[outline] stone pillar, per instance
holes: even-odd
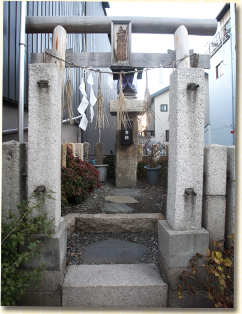
[[[116,130],[116,144],[115,149],[116,147],[115,158],[115,183],[117,187],[135,187],[137,183],[137,174],[138,152],[138,125],[137,114],[129,113],[129,118],[133,120],[133,145],[121,145],[121,130]]]
[[[44,248],[41,252],[41,257],[40,262],[36,257],[29,261],[26,267],[31,269],[40,265],[43,261],[46,265],[42,279],[42,283],[37,290],[30,288],[22,299],[19,305],[28,306],[50,306],[61,307],[61,287],[66,264],[65,259],[67,243],[67,230],[65,221],[61,216],[61,73],[57,64],[29,64],[29,110],[28,133],[28,195],[31,195],[38,186],[45,186],[47,190],[51,190],[55,192],[53,195],[54,200],[46,200],[44,207],[47,213],[48,218],[54,222],[55,228],[55,232],[50,239],[43,235],[35,235],[44,243]],[[41,80],[48,80],[48,86],[44,87],[40,87],[37,83]]]
[[[28,195],[30,196],[38,186],[45,186],[47,190],[53,190],[55,200],[46,200],[45,204],[45,208],[48,214],[49,220],[54,219],[54,224],[57,231],[61,217],[61,129],[61,90],[60,86],[61,78],[61,73],[56,64],[31,64],[29,67],[29,102],[28,125]],[[37,85],[40,80],[47,80],[49,87],[44,88]]]
[[[183,270],[191,271],[189,261],[197,252],[204,254],[209,242],[209,236],[208,231],[201,227],[202,221],[203,174],[204,127],[204,105],[205,101],[204,90],[204,69],[179,68],[171,74],[170,81],[170,119],[169,165],[168,180],[167,215],[166,216],[167,220],[158,222],[159,252],[160,264],[168,283],[169,288],[168,299],[168,307],[179,307],[184,306],[184,300],[187,307],[192,307],[203,306],[205,300],[200,300],[196,297],[189,305],[187,299],[179,300],[177,296],[177,288],[180,283],[179,278]]]
[[[19,212],[17,208],[17,205],[27,198],[26,191],[26,175],[27,171],[26,156],[27,158],[26,148],[27,144],[14,141],[2,143],[2,211],[3,209],[2,218],[4,222],[6,222],[5,217],[7,217],[10,211],[15,215],[19,216]]]
[[[71,148],[73,152],[74,155],[74,144],[72,143],[64,143],[62,144],[61,145],[61,166],[67,167],[66,166],[66,161],[67,151],[67,147]]]
[[[173,230],[197,230],[201,229],[202,213],[203,179],[203,162],[204,140],[204,108],[205,104],[204,83],[204,69],[179,68],[171,74],[170,81],[170,120],[169,167],[168,179],[167,216],[167,221]],[[198,85],[197,90],[189,90],[188,86],[190,83]],[[188,191],[185,189],[194,189]]]
[[[226,210],[225,231],[225,247],[228,248],[232,245],[232,240],[228,238],[228,236],[235,232],[235,146],[230,146],[232,147],[227,147],[227,185],[226,206]]]
[[[96,161],[96,165],[102,165],[103,163],[103,143],[96,143],[95,146],[95,151]]]
[[[213,240],[218,241],[225,239],[225,225],[226,203],[227,167],[227,147],[219,145],[213,144],[204,146],[204,192],[203,207],[202,224],[205,229],[209,232],[209,245],[210,249],[214,249],[215,247],[212,243]]]
[[[135,187],[137,183],[137,174],[138,152],[138,121],[137,117],[143,110],[143,101],[139,100],[132,100],[126,99],[126,108],[130,120],[133,120],[133,144],[129,145],[121,145],[121,130],[116,130],[115,163],[115,182],[116,186],[121,187]],[[117,115],[118,105],[118,100],[110,100],[110,115]]]
[[[84,161],[89,162],[89,158],[90,144],[88,142],[84,142],[83,144],[83,148],[84,156],[83,154]]]

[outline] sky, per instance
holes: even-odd
[[[110,9],[106,9],[108,16],[140,16],[182,18],[197,18],[214,19],[219,14],[225,3],[201,3],[167,2],[115,2],[109,1]],[[157,52],[166,53],[168,49],[174,50],[174,35],[146,34],[132,34],[131,43],[131,48],[132,52],[157,53]],[[173,69],[164,69],[163,72],[164,83],[159,85],[159,69],[148,71],[148,86],[151,94],[152,94],[164,88],[169,85],[169,77]],[[194,52],[204,54],[206,44],[212,40],[214,36],[189,36],[189,49],[194,49]],[[143,99],[144,95],[146,81],[145,79],[145,75],[143,75],[143,79],[138,81],[138,99]]]

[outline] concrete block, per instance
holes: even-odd
[[[63,283],[62,298],[62,306],[65,307],[149,307],[167,307],[167,286],[160,277],[159,270],[155,264],[111,264],[109,265],[77,265],[69,266]]]
[[[88,142],[84,142],[83,145],[83,160],[87,162],[89,162],[89,156],[90,148],[90,144]]]
[[[157,230],[157,221],[160,219],[164,219],[164,216],[161,214],[93,214],[95,215],[89,214],[80,214],[76,216],[75,225],[75,229],[81,231],[92,233],[93,232],[97,233],[108,232],[147,232]]]
[[[27,292],[21,299],[18,303],[19,306],[32,306],[51,307],[60,307],[62,306],[61,301],[62,297],[61,292]]]
[[[201,229],[202,211],[203,181],[203,161],[204,139],[204,122],[205,90],[204,70],[196,68],[179,68],[172,73],[170,77],[170,90],[169,94],[170,106],[170,114],[169,118],[170,128],[169,157],[168,187],[167,206],[167,221],[173,230],[197,230]],[[196,194],[195,196],[185,196],[185,190],[185,189],[192,188]],[[187,90],[187,86],[191,83],[198,85],[198,88],[194,91]]]
[[[217,241],[224,240],[225,238],[225,225],[226,203],[226,197],[224,196],[204,196],[203,205],[203,212],[202,225],[209,233],[209,245],[210,249],[215,249],[215,247],[212,243],[213,240]]]
[[[28,268],[31,267],[39,267],[41,262],[46,263],[46,270],[55,270],[62,269],[62,267],[65,267],[65,260],[67,245],[67,229],[66,224],[63,218],[58,228],[56,233],[50,238],[43,235],[36,235],[36,237],[44,243],[44,247],[41,251],[41,259],[39,260],[36,256],[31,259],[24,267]]]
[[[219,145],[213,144],[205,145],[204,150],[204,195],[210,196],[221,195],[226,196],[226,190],[227,168],[227,147]]]
[[[28,195],[31,195],[38,186],[45,186],[47,190],[51,190],[55,193],[54,196],[55,199],[47,200],[43,207],[46,210],[49,220],[53,220],[56,230],[60,222],[61,214],[61,126],[61,73],[57,64],[29,64],[29,96],[28,129]],[[49,85],[47,88],[40,88],[37,83],[41,80],[47,80]]]
[[[143,155],[143,146],[140,142],[138,145],[138,162],[142,161]]]
[[[203,254],[208,246],[209,239],[209,235],[208,231],[203,228],[199,230],[189,230],[179,231],[173,230],[169,225],[166,220],[158,220],[158,230],[159,250],[164,258],[166,262],[169,267],[177,268],[178,267],[189,267],[189,259],[197,253]]]
[[[226,207],[225,238],[225,247],[228,248],[232,245],[232,240],[228,238],[228,236],[235,232],[235,146],[230,146],[232,147],[227,147],[227,155],[228,159],[227,166],[227,188],[226,203]]]
[[[35,291],[34,285],[32,285],[26,288],[26,291],[29,292],[48,292],[46,291],[53,292],[61,292],[62,288],[63,277],[64,275],[65,267],[60,268],[62,269],[54,270],[44,270],[42,274],[42,282],[39,284],[37,289]],[[30,269],[24,269],[24,271],[30,272]],[[62,261],[64,262],[63,265],[65,265],[66,260]]]
[[[138,153],[138,122],[136,114],[129,114],[129,118],[133,120],[133,145],[121,145],[121,131],[119,130],[116,131],[116,141],[115,164],[115,183],[117,187],[121,187],[125,188],[135,187],[137,183],[137,175]]]
[[[2,217],[4,222],[8,221],[4,218],[8,215],[9,211],[18,216],[19,212],[16,205],[20,204],[24,199],[25,201],[27,196],[26,187],[26,178],[22,174],[27,172],[27,151],[26,153],[27,144],[14,141],[2,143],[2,205],[3,213]]]

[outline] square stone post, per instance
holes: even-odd
[[[177,287],[182,282],[178,279],[183,270],[191,270],[189,261],[197,252],[204,254],[208,246],[209,236],[208,231],[201,227],[202,221],[203,174],[204,129],[204,105],[205,101],[204,90],[204,69],[195,68],[179,68],[171,74],[170,81],[170,118],[169,167],[168,177],[167,220],[158,222],[159,249],[160,264],[163,271],[168,282],[169,289],[168,300],[168,307],[179,307],[183,306],[192,307],[203,306],[206,300],[200,300],[196,298],[189,304],[186,298],[180,301],[177,295]]]
[[[135,187],[137,183],[137,174],[138,152],[138,123],[137,116],[141,113],[143,109],[142,107],[143,101],[139,100],[130,100],[126,99],[126,109],[128,113],[129,119],[133,120],[133,144],[129,145],[121,145],[121,130],[117,130],[116,133],[115,159],[116,163],[115,168],[115,182],[116,186],[121,187]],[[110,113],[113,115],[117,115],[118,101],[116,100],[110,100]]]
[[[21,300],[20,305],[35,306],[61,306],[61,287],[66,263],[65,259],[67,243],[67,230],[65,221],[61,217],[61,73],[57,64],[29,64],[29,110],[28,133],[28,195],[30,196],[38,186],[43,186],[48,190],[53,190],[53,200],[46,200],[44,207],[47,213],[47,217],[54,222],[55,232],[50,239],[43,235],[35,235],[44,243],[44,248],[41,252],[41,257],[40,261],[35,257],[29,261],[26,267],[30,268],[39,266],[41,261],[46,264],[43,276],[43,281],[37,291],[32,287],[29,288],[26,294]],[[37,83],[43,80],[47,81],[47,85],[41,86]]]

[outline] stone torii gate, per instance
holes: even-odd
[[[203,157],[204,81],[204,68],[210,68],[209,55],[199,55],[199,63],[193,69],[194,58],[187,58],[177,64],[177,70],[173,72],[171,80],[171,111],[170,122],[174,130],[170,135],[170,151],[169,168],[168,189],[167,220],[159,223],[159,235],[160,263],[169,284],[169,295],[170,301],[177,286],[176,277],[179,271],[189,266],[189,260],[193,254],[204,251],[208,245],[208,232],[201,227],[203,167]],[[161,64],[170,64],[178,59],[189,56],[188,41],[188,34],[197,35],[214,35],[217,28],[217,20],[171,19],[157,18],[83,17],[27,17],[26,24],[26,33],[48,33],[53,31],[56,39],[53,45],[52,53],[78,66],[91,66],[95,68],[109,67],[122,70],[149,67],[157,67]],[[61,77],[57,65],[34,64],[30,66],[29,116],[33,117],[29,119],[28,166],[28,190],[29,196],[39,186],[43,186],[55,192],[56,199],[46,206],[49,217],[54,219],[56,232],[52,239],[46,239],[47,251],[43,254],[48,263],[48,267],[45,293],[52,293],[56,298],[55,306],[59,306],[60,299],[59,290],[64,274],[66,245],[63,244],[66,236],[66,224],[61,220],[60,205],[60,190],[61,156],[60,152],[61,128],[61,92],[60,87]],[[127,50],[127,58],[119,64],[114,58],[115,54],[113,41],[111,53],[78,53],[66,52],[65,42],[66,32],[77,33],[111,33],[111,24],[118,24],[121,19],[121,24],[128,24],[131,32],[175,34],[175,51],[170,51],[166,54],[134,54]],[[45,300],[45,294],[36,292],[38,300],[38,305],[53,305]],[[32,54],[31,63],[42,63],[43,54]],[[141,110],[134,103],[130,103],[129,112],[135,115]],[[49,288],[48,278],[53,272],[55,287]],[[62,75],[62,85],[64,81],[64,66],[63,62],[58,62]],[[43,80],[49,80],[46,86],[38,87],[37,82],[44,84]],[[53,63],[54,60],[46,56],[45,63]],[[137,164],[133,163],[130,171],[135,172]],[[55,255],[50,261],[48,257],[54,250]],[[47,97],[51,97],[51,107]],[[194,129],[189,133],[189,127]],[[53,84],[54,81],[60,84]]]

